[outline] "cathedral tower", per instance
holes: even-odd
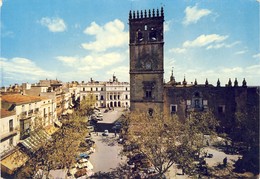
[[[155,108],[162,110],[163,106],[163,75],[164,71],[163,64],[164,54],[163,56],[164,48],[163,31],[164,15],[163,8],[160,9],[136,12],[134,11],[129,13],[129,38],[130,60],[130,93],[131,111],[138,111],[136,110],[146,111],[151,113]]]

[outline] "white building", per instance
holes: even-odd
[[[80,95],[80,100],[84,99],[88,95],[93,94],[96,98],[96,102],[95,107],[118,107],[129,108],[130,106],[130,84],[127,82],[119,82],[115,76],[113,74],[113,80],[111,80],[107,82],[93,81],[91,78],[91,81],[86,83],[82,82],[78,87],[79,87]]]
[[[3,109],[7,109],[9,111],[15,111],[15,114],[17,118],[19,124],[20,136],[22,139],[25,138],[27,133],[34,130],[37,126],[41,126],[45,127],[49,125],[53,125],[54,122],[57,121],[56,113],[54,110],[54,106],[55,104],[52,99],[36,96],[30,96],[18,94],[9,94],[7,95],[3,95],[2,98],[2,107]]]
[[[12,112],[1,108],[0,130],[0,137],[1,141],[0,146],[0,156],[2,156],[14,149],[17,144],[18,143],[20,138],[19,133],[19,120],[18,120],[15,112],[13,110]]]

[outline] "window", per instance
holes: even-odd
[[[96,88],[96,91],[98,91],[98,88]]]
[[[145,25],[144,28],[144,30],[147,30],[147,25]]]
[[[103,91],[103,88],[101,88],[101,91]]]
[[[9,146],[13,146],[13,138],[12,136],[9,140]]]
[[[100,100],[104,100],[103,94],[102,96],[101,94]]]
[[[199,99],[195,99],[194,103],[195,101],[195,108],[200,108],[200,104]]]
[[[93,91],[92,87],[91,90],[92,91]]]
[[[98,100],[98,95],[96,95],[96,100]]]
[[[13,130],[13,119],[9,120],[9,132],[12,132]]]
[[[177,111],[177,105],[176,104],[172,104],[170,107],[171,114],[172,113],[176,113]]]
[[[146,90],[146,98],[152,98],[152,91],[150,90]]]
[[[116,100],[116,95],[114,95],[114,100]]]
[[[120,95],[118,95],[118,100],[120,100]]]
[[[112,100],[112,95],[110,95],[110,100]]]
[[[128,90],[126,86],[126,92]]]
[[[208,105],[208,101],[207,100],[203,100],[203,106],[207,106]]]
[[[137,34],[137,40],[138,42],[142,42],[143,40],[143,35],[140,29],[138,29]]]
[[[218,107],[218,113],[225,113],[225,105],[221,105],[219,106]]]
[[[156,41],[157,39],[156,34],[156,30],[153,28],[151,28],[151,31],[149,35],[149,39],[152,41]]]
[[[85,88],[83,88],[83,91],[85,91]]]
[[[125,95],[125,99],[128,99],[128,95]]]

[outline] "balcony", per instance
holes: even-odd
[[[33,114],[33,110],[29,110],[28,115],[28,116],[32,116]]]

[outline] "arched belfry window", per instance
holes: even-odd
[[[136,33],[137,38],[137,42],[139,42],[143,41],[143,34],[139,28]]]
[[[156,29],[155,28],[151,28],[151,30],[149,34],[149,39],[152,41],[156,41],[157,40]]]

